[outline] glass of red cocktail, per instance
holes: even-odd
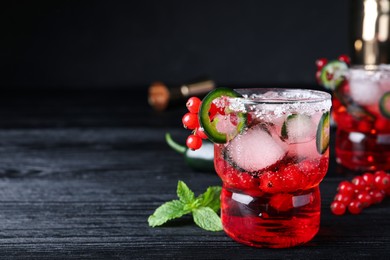
[[[358,171],[377,170],[390,170],[390,67],[382,65],[380,66],[354,66],[345,71],[345,81],[334,89],[333,102],[334,109],[333,116],[337,126],[335,151],[337,162],[350,169]]]
[[[296,89],[274,89],[236,89],[237,95],[224,96],[220,92],[208,105],[208,113],[201,118],[201,122],[207,133],[215,143],[215,153],[214,160],[216,172],[223,181],[223,187],[221,197],[221,217],[224,230],[234,240],[251,246],[277,248],[290,247],[305,243],[312,239],[319,230],[320,220],[320,197],[319,184],[327,172],[329,157],[329,134],[331,98],[330,94],[320,91]]]
[[[317,69],[316,76],[319,83],[332,92],[333,99],[333,109],[332,115],[337,126],[335,150],[336,154],[336,161],[341,165],[345,167],[358,172],[390,169],[390,65],[383,64],[379,65],[351,65],[349,57],[345,55],[340,55],[337,60],[328,61],[325,57],[316,61]]]

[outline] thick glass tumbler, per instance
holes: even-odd
[[[329,112],[331,105],[331,96],[327,93],[319,91],[294,89],[276,89],[236,89],[244,98],[232,98],[228,99],[230,113],[226,115],[234,125],[236,118],[245,118],[246,122],[245,127],[236,135],[232,137],[224,144],[215,144],[215,154],[214,161],[216,170],[223,182],[223,187],[221,197],[221,213],[222,223],[225,231],[230,237],[239,242],[251,246],[277,248],[290,247],[305,243],[312,239],[319,230],[320,220],[320,197],[319,184],[327,172],[329,157]]]

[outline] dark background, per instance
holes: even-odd
[[[0,87],[111,87],[146,88],[152,81],[159,80],[167,83],[178,84],[198,76],[209,75],[220,85],[315,85],[315,58],[322,57],[335,58],[340,54],[349,52],[349,2],[336,0],[318,1],[307,0],[293,1],[288,0],[274,1],[146,1],[8,1],[0,7]]]

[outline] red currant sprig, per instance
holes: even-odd
[[[319,58],[321,59],[317,59],[315,62],[316,66],[317,66],[317,70],[321,70],[328,62],[329,61],[325,58]]]
[[[329,63],[328,59],[324,58],[320,58],[315,61],[315,64],[317,68],[315,76],[318,83],[321,84],[322,84],[321,79],[322,69]],[[341,54],[343,55],[338,56],[337,60],[343,62],[349,66],[351,65],[351,60],[349,56],[345,54]],[[332,74],[328,74],[330,75],[326,75],[328,80],[330,80],[332,79],[334,75]],[[329,62],[333,62],[332,60]]]
[[[198,115],[201,103],[201,100],[197,97],[190,97],[187,102],[186,106],[189,112],[185,114],[182,118],[182,122],[185,129],[193,130],[191,135],[187,136],[186,144],[189,149],[195,150],[199,149],[202,145],[202,139],[207,139],[207,135],[204,132],[203,128],[200,127],[200,125]]]
[[[362,212],[362,210],[374,204],[381,203],[386,196],[390,196],[390,173],[386,173],[385,171],[377,171],[373,174],[368,172],[354,178],[350,181],[343,181],[339,183],[337,190],[338,192],[330,206],[331,212],[336,215],[341,215],[345,214],[347,210],[352,214],[358,214]]]

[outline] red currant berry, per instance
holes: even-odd
[[[353,181],[351,181],[355,188],[355,190],[360,191],[361,191],[365,190],[366,186],[366,182],[364,180],[362,176],[356,176],[356,177],[351,180]]]
[[[202,140],[199,136],[193,135],[189,135],[186,141],[186,144],[189,149],[196,150],[200,148],[202,144]]]
[[[390,186],[388,187],[386,187],[388,188],[384,190],[385,194],[385,196],[390,196]]]
[[[318,84],[321,84],[321,70],[320,70],[316,71],[316,72],[315,76]]]
[[[209,115],[210,120],[213,120],[216,115],[218,112],[218,110],[215,104],[213,103],[212,102],[208,113]]]
[[[382,202],[385,196],[385,194],[379,190],[373,190],[368,193],[370,194],[372,198],[372,202],[375,204],[378,204]]]
[[[331,212],[335,215],[341,215],[345,214],[346,210],[346,207],[342,202],[338,201],[333,201],[330,206]]]
[[[344,204],[344,205],[348,205],[352,199],[352,197],[346,194],[341,193],[337,193],[334,198],[334,201],[338,201]]]
[[[269,205],[275,209],[279,211],[287,211],[293,208],[293,197],[291,194],[285,193],[278,193],[271,197],[270,202],[269,200]]]
[[[362,175],[363,180],[366,182],[366,190],[370,190],[374,188],[374,175],[371,173],[367,172]]]
[[[216,108],[219,114],[224,115],[226,114],[225,111],[226,106],[228,106],[228,100],[224,99],[221,103],[216,105]]]
[[[320,58],[319,60],[318,58],[315,62],[316,66],[317,66],[317,70],[321,70],[327,63],[329,61],[325,58]]]
[[[205,133],[203,128],[202,127],[198,127],[195,132],[195,134],[203,139],[208,139],[207,135]]]
[[[381,170],[380,171],[376,171],[374,174],[374,180],[376,176],[384,176],[382,177],[387,176],[389,175],[385,172],[386,171]]]
[[[259,186],[262,191],[270,193],[288,192],[292,192],[299,189],[303,189],[303,181],[306,176],[296,167],[293,165],[288,165],[290,166],[281,167],[278,172],[266,171],[259,176],[260,185]]]
[[[346,195],[351,196],[354,194],[354,188],[353,184],[347,181],[342,181],[338,186],[337,190],[338,192]]]
[[[384,172],[381,172],[377,173],[379,174],[375,173],[374,180],[374,184],[377,189],[382,190],[386,190],[390,185],[390,176],[389,176]]]
[[[356,197],[357,200],[362,204],[363,208],[369,207],[373,202],[372,196],[367,191],[363,191],[359,193],[358,193]]]
[[[187,113],[183,116],[182,120],[183,126],[188,129],[193,130],[199,127],[199,122],[197,114],[193,113]]]
[[[339,56],[338,59],[340,61],[344,62],[348,65],[350,65],[351,61],[350,62],[350,57],[348,55],[344,54],[343,54]]]
[[[192,97],[190,98],[189,98],[186,104],[186,106],[189,111],[189,112],[194,113],[198,113],[199,111],[200,106],[201,104],[201,100],[197,97]]]
[[[348,211],[352,214],[357,214],[361,213],[361,212],[363,208],[362,204],[357,200],[354,200],[350,202],[348,206]]]

